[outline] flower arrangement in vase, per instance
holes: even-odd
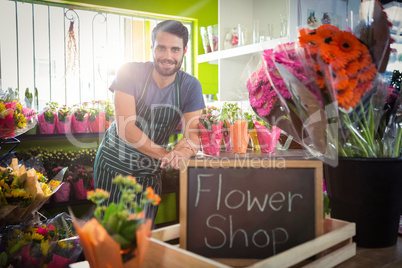
[[[80,238],[80,242],[83,246],[85,256],[91,267],[98,267],[100,261],[102,261],[102,266],[109,267],[141,267],[143,261],[148,247],[151,225],[151,219],[144,219],[143,207],[146,205],[157,205],[161,200],[159,196],[154,193],[150,186],[144,192],[141,185],[131,176],[123,176],[119,175],[113,179],[113,183],[117,185],[122,193],[118,203],[113,202],[106,206],[102,204],[109,197],[109,193],[100,189],[88,192],[88,199],[96,204],[96,208],[92,219],[81,226],[78,221],[74,221]],[[137,196],[140,196],[139,201],[136,201]]]

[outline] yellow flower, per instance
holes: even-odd
[[[49,185],[51,189],[55,189],[56,188],[60,185],[60,181],[53,180],[49,182]]]
[[[47,240],[43,240],[45,241],[41,241],[41,250],[44,255],[47,256],[49,249],[49,241]]]
[[[32,236],[32,239],[35,240],[42,241],[44,238],[44,236],[40,234],[36,233],[35,232]]]
[[[53,192],[52,191],[46,183],[39,183],[41,184],[41,188],[45,196],[49,195]]]
[[[64,242],[62,242],[58,241],[58,245],[62,248],[63,248],[63,249],[67,247],[67,244]]]

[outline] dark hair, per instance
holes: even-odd
[[[188,31],[186,27],[180,22],[175,20],[167,20],[157,24],[155,28],[153,29],[152,34],[152,44],[154,44],[156,40],[156,36],[159,31],[165,32],[178,36],[178,37],[183,39],[183,49],[187,46],[188,40]]]

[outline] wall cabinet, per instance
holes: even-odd
[[[297,38],[297,26],[306,24],[309,12],[316,11],[318,15],[330,10],[339,21],[339,28],[344,28],[347,24],[349,19],[358,16],[358,5],[361,0],[280,0],[219,0],[218,5],[218,20],[219,50],[215,52],[205,54],[197,56],[197,62],[201,63],[218,64],[218,73],[219,87],[218,100],[223,101],[248,101],[248,94],[246,86],[247,78],[256,70],[260,61],[263,50],[273,48],[278,44],[295,41]],[[225,42],[226,36],[233,28],[238,27],[239,23],[245,30],[245,45],[225,49]],[[273,32],[270,40],[265,40],[262,42],[253,43],[253,25],[258,22],[259,35],[266,36],[268,31],[268,25],[272,25]],[[281,36],[281,19],[286,20],[286,34]],[[253,65],[254,69],[246,68]]]

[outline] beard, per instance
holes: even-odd
[[[183,57],[180,62],[168,60],[157,60],[156,62],[154,58],[154,67],[157,72],[162,76],[171,76],[175,74],[178,70],[180,70],[183,60],[184,57]],[[163,62],[166,62],[172,64],[173,64],[174,68],[173,69],[169,69],[161,68],[159,64],[165,63]]]

